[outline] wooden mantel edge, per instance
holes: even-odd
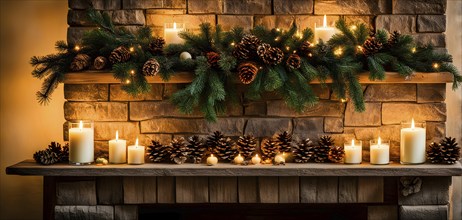
[[[416,72],[411,79],[407,80],[396,72],[386,72],[386,76],[384,80],[370,80],[368,71],[358,75],[360,83],[369,84],[379,84],[394,83],[403,84],[416,83],[420,84],[435,83],[449,83],[453,81],[453,77],[451,73],[447,72],[432,72],[430,73]],[[86,71],[84,72],[73,72],[65,74],[64,83],[67,84],[106,84],[119,83],[121,82],[114,78],[112,72],[90,71]],[[190,83],[193,79],[193,73],[189,72],[178,72],[171,76],[171,79],[167,82],[163,81],[159,76],[147,77],[148,83]],[[309,84],[320,84],[320,80],[314,80]],[[331,79],[327,79],[325,83],[332,83]]]

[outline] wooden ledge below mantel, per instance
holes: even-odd
[[[434,72],[430,73],[416,72],[414,76],[411,79],[407,80],[396,72],[387,72],[384,80],[370,80],[368,71],[358,75],[360,83],[367,84],[382,84],[393,83],[404,84],[415,83],[419,84],[434,83],[449,83],[453,81],[453,75],[448,72]],[[66,73],[64,81],[65,84],[105,84],[120,83],[120,81],[114,78],[112,72],[90,71],[86,71],[84,72],[78,72]],[[187,72],[178,72],[171,76],[171,78],[168,82],[164,82],[159,76],[147,77],[148,83],[190,83],[194,78],[193,73]],[[314,80],[309,84],[320,84],[319,80]],[[327,79],[325,83],[331,83],[332,79]]]
[[[429,164],[413,165],[402,165],[396,162],[386,165],[372,165],[365,163],[358,165],[333,164],[327,163],[320,164],[312,163],[301,164],[293,163],[278,166],[268,165],[256,165],[242,166],[225,163],[220,163],[215,166],[208,166],[204,164],[184,164],[180,165],[170,164],[160,164],[148,163],[141,165],[126,165],[128,164],[96,166],[98,165],[76,166],[65,164],[57,164],[46,166],[35,163],[33,160],[26,160],[22,162],[6,168],[6,173],[12,175],[56,176],[458,176],[462,175],[462,165],[458,162],[452,165]]]

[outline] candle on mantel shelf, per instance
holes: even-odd
[[[256,165],[259,164],[260,164],[261,160],[261,159],[258,155],[257,153],[251,160],[252,164]]]
[[[401,135],[400,146],[400,160],[401,164],[420,164],[425,162],[426,158],[426,131],[424,123],[415,123],[413,118],[409,128],[409,123],[402,123]]]
[[[376,142],[372,140],[370,142],[370,162],[371,164],[380,165],[389,164],[389,150],[390,146],[388,141],[382,141],[380,137],[379,136],[377,141],[378,142]]]
[[[324,15],[323,22],[323,26],[321,27],[316,27],[316,23],[315,26],[315,39],[317,43],[320,39],[321,40],[325,43],[336,33],[336,29],[333,27],[328,27],[327,24],[327,20],[326,15]]]
[[[209,158],[208,156],[206,163],[207,161],[207,165],[212,166],[217,165],[218,161],[218,159],[219,158],[215,157],[212,153]]]
[[[180,44],[184,43],[184,40],[183,39],[179,37],[179,33],[183,31],[184,31],[184,25],[183,23],[179,23],[173,22],[175,23],[165,23],[164,28],[164,37],[166,44]]]
[[[285,153],[281,153],[283,154],[277,154],[274,159],[274,162],[277,164],[281,164],[285,163]]]
[[[238,164],[242,164],[244,160],[244,158],[240,155],[242,154],[237,154],[239,155],[234,158],[234,163],[240,165]]]
[[[135,144],[135,145],[128,146],[128,160],[127,158],[128,164],[138,165],[139,164],[144,164],[145,152],[145,147],[143,146],[139,146],[138,143],[138,139],[137,137]]]
[[[126,140],[120,139],[118,137],[118,131],[116,131],[116,137],[114,140],[110,140],[109,143],[109,162],[115,164],[122,163],[126,163]]]
[[[70,164],[81,165],[86,164],[90,164],[94,162],[94,130],[92,122],[85,122],[81,121],[78,123],[69,122],[69,160]]]
[[[356,142],[356,144],[354,139],[350,142],[352,143],[345,143],[344,146],[345,155],[344,162],[347,164],[360,164],[362,161],[362,141]]]

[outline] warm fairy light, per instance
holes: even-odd
[[[440,65],[438,63],[434,63],[433,66],[434,69],[438,69]]]
[[[262,67],[261,65],[259,68],[260,70],[264,68]]]
[[[311,57],[314,55],[311,53],[309,53],[308,56]]]
[[[281,39],[278,37],[277,37],[273,40],[278,41]]]
[[[78,45],[76,45],[74,48],[75,51],[78,51],[82,48]]]
[[[357,26],[355,25],[351,25],[350,27],[351,28],[349,29],[353,31],[357,29]]]
[[[279,32],[280,30],[280,28],[275,28],[277,29],[275,30]]]
[[[135,71],[134,70],[130,70],[130,74],[133,75],[135,74]]]
[[[290,47],[288,46],[286,46],[286,50],[289,51],[290,49]]]
[[[235,46],[235,43],[233,42],[229,45],[234,46]]]
[[[357,52],[363,52],[363,47],[359,45],[357,47]]]
[[[126,84],[130,84],[131,81],[128,79],[125,81]]]
[[[130,47],[129,50],[130,52],[134,52],[135,48],[134,50],[134,47]]]
[[[295,50],[293,50],[294,55],[297,51]]]
[[[340,102],[344,103],[348,101],[348,99],[346,98],[342,98],[341,97]]]
[[[414,53],[416,53],[416,48],[414,48],[416,47],[412,48],[411,52]]]
[[[339,56],[341,56],[343,53],[343,49],[340,47],[338,48],[334,51],[334,55]]]

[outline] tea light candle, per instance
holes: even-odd
[[[256,164],[254,165],[260,164],[261,160],[261,159],[258,155],[257,153],[251,160],[252,164]]]
[[[119,163],[126,163],[126,140],[119,139],[118,136],[118,131],[116,131],[116,139],[112,140],[109,141],[109,162],[112,163],[116,164]]]
[[[346,143],[344,145],[345,156],[344,161],[347,164],[360,164],[362,161],[362,141],[360,141],[355,144],[355,141],[354,138],[350,144]]]
[[[316,27],[316,23],[315,26],[315,39],[317,43],[320,39],[321,40],[325,43],[336,33],[336,29],[333,27],[328,27],[327,24],[327,20],[326,15],[324,15],[323,24],[323,26],[321,27]]]
[[[212,153],[211,156],[207,158],[207,165],[212,166],[216,165],[218,163],[218,159],[219,158],[215,157]]]
[[[184,39],[180,38],[178,34],[184,30],[184,24],[180,23],[178,23],[178,24],[174,22],[173,24],[171,23],[166,23],[164,26],[164,37],[166,44],[180,44],[184,43]]]
[[[373,141],[370,142],[370,163],[378,165],[389,164],[389,151],[390,145],[386,141],[382,141],[380,137],[379,136],[377,142]]]
[[[284,163],[285,163],[285,153],[281,154],[276,155],[274,159],[275,163],[279,164]]]
[[[69,123],[69,160],[70,164],[80,165],[85,164],[90,164],[94,162],[94,131],[92,122],[85,122],[81,121],[78,123]]]
[[[244,160],[244,159],[241,155],[240,153],[239,155],[234,158],[234,163],[237,164],[242,164]]]
[[[423,123],[421,127],[417,127],[415,124],[414,119],[412,119],[411,126],[410,128],[401,128],[400,155],[400,160],[401,164],[420,164],[425,162],[426,158],[426,130],[423,125]],[[402,126],[405,127],[405,125],[403,122]]]
[[[135,145],[128,146],[128,160],[127,158],[128,164],[138,165],[136,164],[144,164],[145,152],[145,147],[143,146],[139,146],[138,143],[138,139],[137,137],[135,144]]]

